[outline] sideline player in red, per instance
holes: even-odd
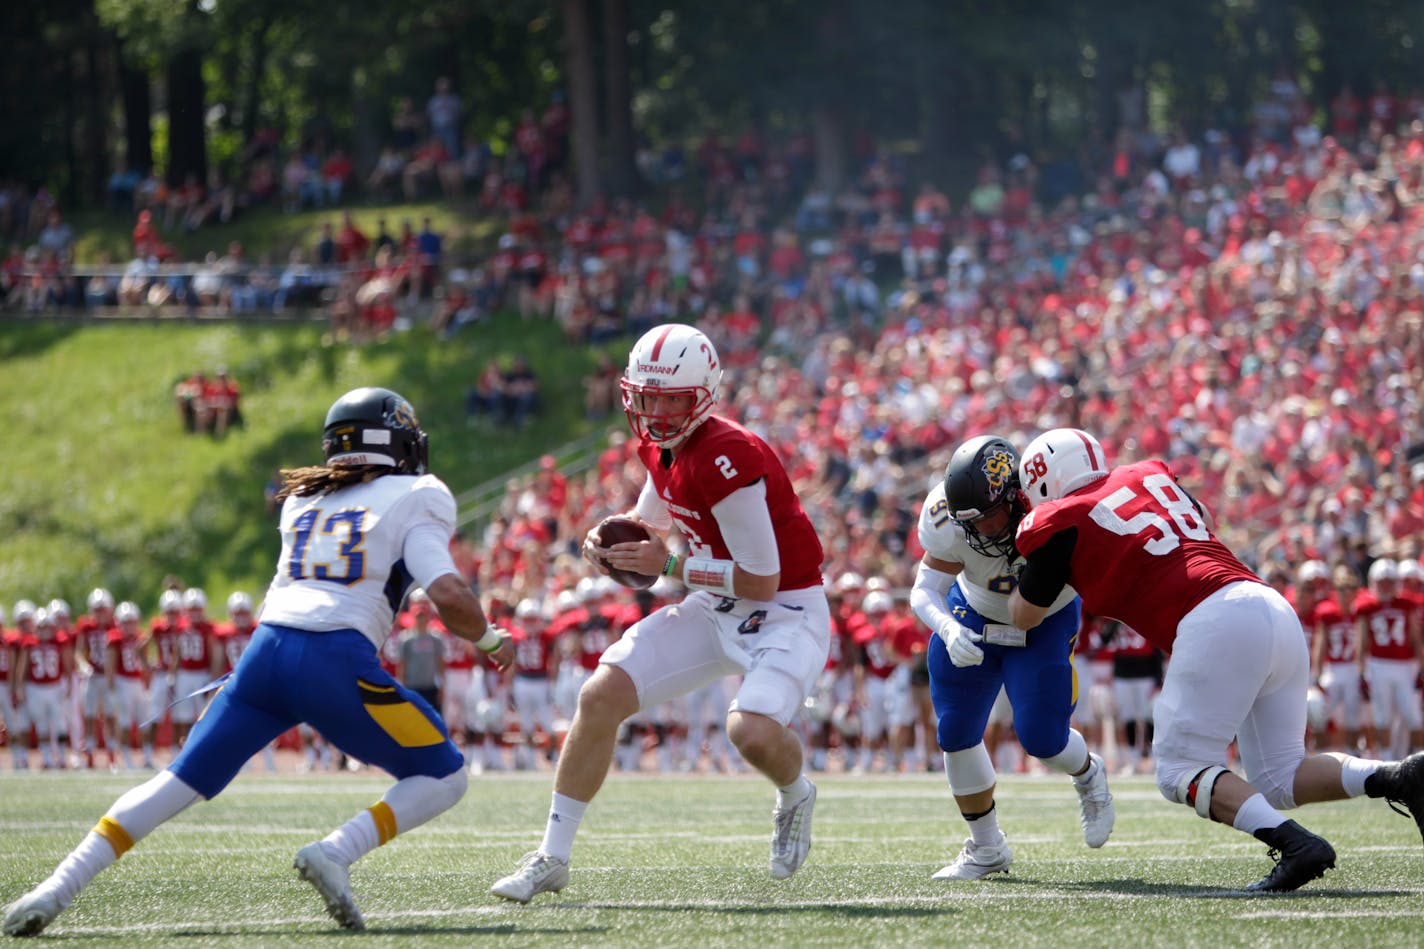
[[[15,699],[25,710],[26,719],[35,729],[42,766],[46,770],[62,767],[64,763],[60,750],[60,740],[65,735],[68,719],[66,712],[71,684],[72,656],[68,637],[58,631],[52,614],[45,607],[35,610],[34,632],[20,639],[15,663],[14,680]],[[11,738],[23,743],[27,736],[18,735]]]
[[[1278,857],[1275,867],[1248,891],[1293,891],[1335,865],[1332,845],[1281,814],[1301,804],[1366,796],[1403,804],[1424,832],[1424,752],[1391,764],[1337,753],[1306,755],[1304,744],[1310,665],[1299,620],[1285,598],[1250,571],[1211,532],[1212,518],[1177,482],[1165,462],[1150,460],[1109,469],[1101,444],[1078,429],[1055,429],[1037,437],[1022,454],[1019,476],[1032,508],[1018,528],[1016,545],[1028,561],[1009,605],[1014,624],[1031,629],[1066,583],[1077,589],[1088,612],[1121,620],[1171,656],[1156,709],[1154,752],[1158,788],[1168,800],[1192,806],[1200,816],[1230,825],[1265,842]],[[1245,778],[1223,767],[1232,738],[1236,737]]]
[[[821,580],[822,547],[779,458],[763,440],[739,424],[712,414],[723,372],[716,350],[704,334],[687,325],[667,324],[650,329],[633,347],[622,383],[624,405],[647,476],[632,515],[649,528],[649,540],[600,548],[595,530],[585,539],[584,556],[602,571],[612,568],[678,579],[692,591],[682,602],[657,609],[637,622],[603,654],[598,669],[580,691],[578,707],[556,771],[552,804],[543,842],[513,873],[493,884],[494,895],[526,904],[538,892],[561,890],[569,881],[568,861],[579,822],[609,771],[619,725],[627,718],[725,675],[745,675],[727,716],[727,734],[744,758],[778,787],[770,860],[771,877],[784,880],[800,867],[810,848],[815,788],[803,773],[802,744],[789,726],[826,663],[830,633],[829,605]],[[670,554],[665,537],[676,528],[687,540],[690,556]]]

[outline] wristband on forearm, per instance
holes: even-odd
[[[684,584],[689,587],[707,591],[729,597],[735,597],[734,584],[735,562],[731,560],[716,559],[708,557],[690,557],[685,560],[682,571]]]
[[[488,625],[486,630],[480,639],[474,643],[477,648],[486,653],[492,653],[498,650],[503,642],[503,637],[500,630],[496,627],[492,625]]]
[[[671,578],[676,576],[679,559],[677,555],[673,553],[669,553],[661,573],[662,576]]]

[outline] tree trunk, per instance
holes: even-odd
[[[596,78],[594,64],[594,39],[592,31],[590,0],[563,0],[566,53],[566,71],[569,83],[569,100],[571,115],[571,140],[577,204],[586,208],[601,196],[599,173],[599,144]]]
[[[61,140],[66,172],[63,190],[63,200],[71,206],[78,206],[83,176],[79,164],[75,138],[75,130],[77,115],[75,96],[75,51],[65,49],[61,54],[62,64],[59,71],[61,87],[62,115],[63,122]]]
[[[632,121],[629,38],[630,24],[630,0],[604,0],[604,17],[605,110],[608,124],[608,146],[610,189],[617,197],[631,197],[637,188],[634,133]]]
[[[101,32],[94,30],[90,34],[87,46],[87,100],[88,114],[86,118],[85,159],[89,174],[86,190],[89,198],[96,202],[103,202],[110,169],[109,136],[108,123],[105,119],[105,105],[109,100],[106,94],[108,84],[104,82],[103,64],[105,60],[101,48],[104,38]]]
[[[260,108],[261,86],[268,54],[268,38],[272,24],[271,19],[265,19],[255,30],[252,36],[250,60],[243,90],[241,137],[245,145],[251,143],[257,131]]]
[[[152,140],[152,103],[149,76],[147,72],[136,68],[127,60],[121,41],[116,43],[120,89],[124,119],[125,159],[128,168],[144,175],[153,167]]]
[[[187,47],[176,51],[168,61],[168,91],[169,147],[166,179],[171,187],[179,187],[191,174],[199,183],[207,184],[207,168],[205,113],[205,88],[202,73],[202,54],[197,48]]]
[[[827,102],[821,102],[812,109],[812,126],[815,155],[816,180],[819,187],[833,195],[839,193],[845,182],[848,162],[847,151],[848,147],[844,118],[836,107]]]

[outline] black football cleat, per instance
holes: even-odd
[[[1383,765],[1364,781],[1365,793],[1371,798],[1384,798],[1393,810],[1403,815],[1412,816],[1424,838],[1424,752],[1417,752],[1399,761]]]
[[[1270,846],[1269,856],[1277,861],[1275,867],[1262,879],[1246,887],[1246,891],[1260,893],[1294,891],[1309,881],[1322,877],[1326,870],[1333,868],[1336,856],[1332,846],[1324,839],[1309,832],[1293,821],[1288,820],[1280,826],[1255,832],[1253,836]]]

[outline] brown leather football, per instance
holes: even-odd
[[[598,526],[597,531],[601,547],[608,547],[618,543],[636,542],[649,539],[649,533],[641,523],[629,517],[615,515],[604,519]],[[648,589],[657,581],[658,576],[644,574],[612,568],[605,559],[604,566],[610,568],[610,576],[621,585],[637,590]]]

